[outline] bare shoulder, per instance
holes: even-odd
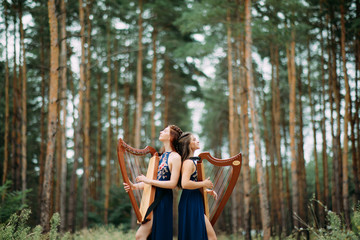
[[[169,154],[169,159],[181,160],[181,155],[180,157],[179,153],[175,152],[171,152],[170,156]]]

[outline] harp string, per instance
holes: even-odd
[[[221,200],[224,196],[228,186],[230,180],[232,167],[230,166],[217,166],[213,165],[207,161],[203,161],[205,172],[205,178],[210,177],[214,185],[214,190],[218,195],[217,201],[211,196],[208,197],[208,203],[210,215],[211,218],[215,213],[216,209],[217,209],[221,202]]]
[[[126,151],[124,155],[124,156],[126,163],[128,175],[131,182],[136,183],[136,177],[140,175],[141,174],[145,174],[143,165],[144,161],[143,161],[146,156],[147,155],[135,155],[130,151]],[[138,189],[136,189],[133,191],[137,204],[140,205],[142,194],[142,190]]]

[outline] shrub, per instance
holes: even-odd
[[[69,234],[62,235],[58,233],[58,228],[60,224],[60,217],[58,213],[55,213],[52,217],[50,221],[51,228],[50,233],[42,234],[42,226],[36,226],[33,230],[31,227],[25,226],[28,220],[31,213],[30,209],[25,208],[19,214],[15,213],[11,215],[7,222],[0,224],[0,240],[7,240],[11,239],[22,240],[39,240],[44,239],[57,240],[59,239],[64,240],[69,239]]]

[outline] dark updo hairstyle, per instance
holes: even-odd
[[[183,161],[189,158],[191,152],[190,145],[192,137],[192,133],[188,132],[184,132],[180,137],[178,140],[179,146],[179,152],[178,152],[181,156],[181,160]]]
[[[179,149],[178,145],[179,145],[178,141],[183,132],[178,126],[174,125],[169,125],[170,131],[170,145],[173,151],[175,151],[179,153]]]

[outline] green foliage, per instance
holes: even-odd
[[[0,223],[6,221],[11,215],[20,210],[24,209],[27,205],[22,203],[23,192],[19,191],[15,191],[9,192],[10,190],[11,185],[11,181],[6,181],[4,185],[0,186],[0,196],[4,196],[4,200],[0,202]],[[31,191],[32,190],[28,190],[24,193],[25,195]]]
[[[50,221],[51,228],[49,233],[42,234],[42,226],[37,226],[34,228],[28,227],[27,224],[31,213],[30,209],[25,208],[19,214],[15,213],[11,215],[7,222],[0,224],[0,240],[7,240],[11,239],[18,240],[39,240],[43,239],[56,240],[68,240],[70,236],[69,232],[63,235],[58,232],[58,228],[60,224],[60,217],[58,213],[54,214]]]
[[[325,240],[332,240],[343,239],[356,240],[360,237],[359,233],[360,227],[360,212],[358,207],[354,212],[351,223],[352,228],[348,229],[346,225],[344,220],[336,213],[329,210],[325,207],[326,212],[327,226],[324,228],[317,229],[315,226],[311,226],[306,223],[307,227],[306,229],[300,229],[285,239],[298,239],[297,237],[301,231],[309,231],[314,237],[314,239]]]

